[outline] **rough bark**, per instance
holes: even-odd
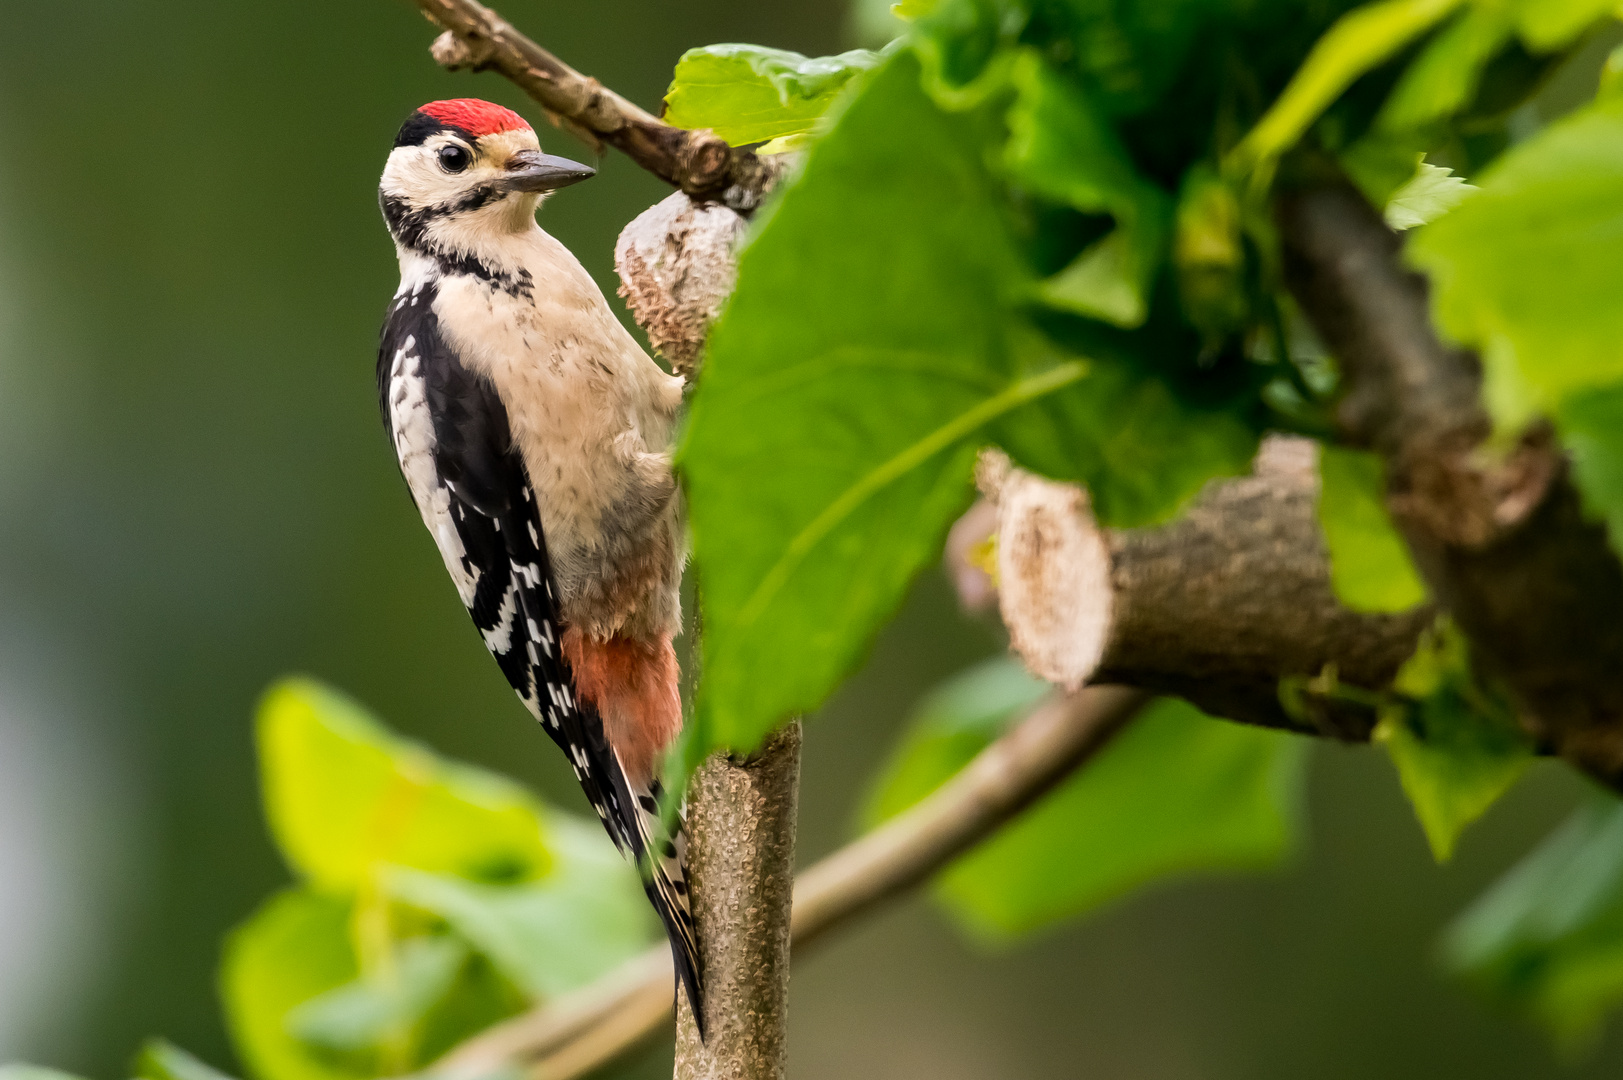
[[[1212,484],[1178,520],[1159,528],[1124,531],[1100,529],[1090,515],[1085,492],[1013,469],[1000,454],[988,455],[980,469],[980,483],[996,509],[996,520],[974,509],[986,534],[997,531],[998,602],[1014,648],[1037,674],[1062,685],[1105,682],[1183,697],[1210,713],[1250,723],[1357,741],[1368,740],[1375,718],[1371,710],[1343,700],[1307,693],[1308,715],[1291,715],[1280,703],[1279,684],[1287,676],[1316,677],[1333,668],[1340,683],[1378,691],[1387,685],[1435,614],[1428,606],[1398,615],[1357,614],[1340,606],[1330,587],[1327,557],[1316,515],[1317,481],[1311,442],[1275,436],[1265,441],[1254,475]],[[972,599],[978,599],[980,583],[971,583]]]
[[[1483,445],[1491,426],[1480,400],[1481,369],[1474,354],[1442,344],[1430,324],[1426,281],[1401,263],[1400,242],[1358,192],[1342,180],[1324,179],[1285,193],[1276,202],[1288,284],[1342,368],[1346,391],[1337,417],[1347,440],[1378,450],[1386,461],[1389,508],[1433,594],[1472,640],[1473,654],[1518,699],[1524,724],[1539,742],[1614,788],[1623,788],[1623,589],[1623,568],[1611,552],[1603,525],[1585,518],[1564,457],[1547,428],[1535,427],[1502,456]]]
[[[770,737],[756,755],[742,761],[718,754],[705,761],[691,781],[688,794],[689,882],[703,970],[705,1035],[702,1040],[685,996],[677,997],[676,1080],[781,1080],[785,1075],[791,908],[801,737],[797,720]]]
[[[754,210],[784,167],[778,159],[731,147],[708,129],[689,131],[669,125],[587,76],[581,74],[517,30],[494,11],[473,0],[415,0],[425,16],[445,31],[430,47],[435,61],[450,69],[497,70],[537,101],[553,123],[570,131],[595,148],[605,143],[622,151],[638,164],[698,200],[714,200],[746,213]]]
[[[1117,687],[1089,687],[1074,695],[1049,697],[949,782],[915,806],[807,869],[794,884],[791,943],[796,950],[847,924],[916,885],[996,831],[1098,753],[1149,699],[1144,693]],[[528,1080],[571,1080],[596,1070],[655,1034],[671,1017],[673,977],[668,946],[659,945],[582,990],[476,1035],[437,1062],[431,1071],[450,1080],[471,1080],[505,1071],[519,1070]]]

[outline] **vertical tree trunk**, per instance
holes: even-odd
[[[772,736],[757,754],[742,762],[717,754],[700,767],[688,787],[689,877],[703,967],[706,1037],[701,1043],[684,995],[677,995],[675,1080],[782,1080],[786,1075],[787,992],[790,966],[789,939],[801,740],[800,722],[796,721]]]

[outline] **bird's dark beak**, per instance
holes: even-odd
[[[549,192],[595,176],[595,169],[559,156],[544,154],[539,151],[521,150],[511,156],[506,163],[502,184],[509,191],[532,193]]]

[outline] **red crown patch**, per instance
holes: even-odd
[[[423,105],[418,111],[448,125],[464,129],[477,138],[505,131],[530,129],[531,125],[514,111],[487,101],[476,99],[448,99]]]

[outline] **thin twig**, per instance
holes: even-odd
[[[1049,697],[1011,731],[987,748],[956,776],[917,805],[809,868],[797,878],[791,925],[792,943],[797,950],[922,882],[1024,810],[1100,750],[1149,699],[1144,692],[1118,687],[1089,687],[1074,695]],[[469,1080],[520,1067],[530,1080],[571,1080],[607,1063],[653,1035],[671,1017],[673,976],[668,949],[663,944],[637,957],[590,986],[480,1033],[443,1057],[432,1070],[441,1080]]]
[[[699,200],[717,200],[743,213],[754,210],[782,169],[776,159],[759,157],[748,149],[734,149],[708,129],[685,130],[666,123],[591,78],[581,74],[523,34],[494,11],[474,0],[415,0],[422,12],[445,31],[430,50],[435,60],[449,69],[496,70],[542,105],[550,120],[596,147],[603,142],[620,150],[639,165]]]

